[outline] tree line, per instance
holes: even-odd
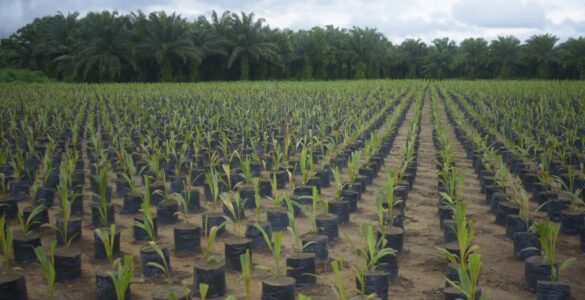
[[[513,36],[500,36],[491,42],[481,38],[467,38],[458,44],[446,37],[436,39],[428,44],[418,39],[407,39],[395,45],[374,28],[354,27],[350,29],[328,26],[296,31],[268,27],[263,18],[256,18],[253,13],[212,12],[209,17],[201,16],[191,21],[175,13],[169,14],[162,11],[146,14],[140,11],[124,15],[114,11],[89,12],[82,18],[77,12],[37,18],[0,42],[0,66],[44,71],[49,77],[65,81],[94,82],[130,82],[238,80],[279,80],[283,79],[320,80],[378,78],[467,78],[471,79],[492,78],[585,79],[585,37],[571,38],[560,44],[558,37],[550,34],[535,34],[523,42]]]

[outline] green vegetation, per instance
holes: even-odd
[[[315,272],[331,286],[314,293],[346,300],[358,293],[354,280],[365,295],[364,281],[373,277],[372,271],[388,271],[395,260],[393,233],[406,233],[391,227],[420,218],[410,209],[401,210],[412,201],[405,188],[412,182],[420,184],[415,171],[428,172],[436,162],[438,186],[432,185],[433,195],[439,195],[440,215],[443,224],[454,224],[458,250],[450,242],[441,251],[457,270],[459,277],[448,284],[472,300],[481,285],[483,293],[496,287],[479,277],[483,259],[493,259],[491,248],[480,254],[476,243],[486,232],[483,226],[474,227],[474,222],[486,222],[476,207],[488,206],[471,193],[477,181],[468,164],[472,160],[474,169],[492,190],[505,193],[528,225],[544,216],[532,212],[536,188],[555,192],[567,205],[558,225],[537,225],[546,263],[550,263],[554,277],[575,261],[556,262],[567,254],[561,249],[555,252],[558,233],[570,229],[566,221],[583,210],[584,160],[585,124],[583,120],[585,87],[578,82],[512,81],[422,81],[358,80],[338,82],[269,82],[185,84],[54,84],[46,85],[0,84],[0,168],[1,198],[4,202],[16,188],[26,189],[29,199],[55,188],[59,207],[49,207],[51,220],[61,231],[57,239],[69,245],[81,209],[79,199],[87,200],[87,182],[95,193],[91,198],[103,208],[109,205],[108,193],[115,187],[112,203],[120,215],[120,202],[142,212],[120,218],[124,220],[140,216],[141,220],[130,225],[146,234],[153,250],[162,259],[148,265],[164,273],[153,285],[172,283],[170,261],[178,255],[171,251],[166,256],[155,242],[168,240],[171,230],[200,229],[200,263],[221,267],[222,247],[228,238],[241,237],[243,197],[256,204],[256,210],[248,210],[248,221],[268,221],[277,226],[277,217],[288,218],[286,229],[273,227],[270,235],[257,226],[269,251],[254,251],[254,262],[270,265],[259,267],[272,272],[254,272],[250,253],[238,258],[243,270],[240,286],[226,285],[230,293],[257,299],[260,278],[284,276],[291,269],[284,269],[283,255],[292,260],[314,243],[303,243],[300,233],[319,234],[316,217],[333,212],[343,217],[338,199],[352,205],[352,224],[339,226],[346,237],[331,244],[329,257],[339,259],[331,264],[331,272]],[[113,254],[115,230],[129,224],[118,224],[96,231],[103,244],[122,293],[133,279],[131,257],[117,260]],[[161,193],[165,201],[178,200],[183,220],[191,226],[165,226],[157,238],[152,198]],[[10,219],[7,230],[0,233],[3,260],[14,258],[11,232],[18,227],[16,206],[1,207],[6,219],[0,218],[0,228]],[[18,216],[25,232],[31,232],[37,211],[29,217]],[[124,238],[121,251],[136,253],[141,244]],[[38,253],[43,270],[50,276],[51,260],[45,249],[44,258]],[[316,183],[331,173],[334,182],[318,190]],[[541,182],[529,190],[525,182],[538,178]],[[46,246],[54,236],[40,230]],[[76,245],[85,250],[89,239],[79,239]],[[104,208],[100,225],[106,225],[109,217]],[[368,174],[378,174],[373,184],[368,184]],[[189,212],[189,206],[205,207],[203,211]],[[412,193],[428,192],[432,190],[413,188]],[[84,273],[78,284],[85,284],[88,276]],[[510,165],[504,155],[518,161]],[[208,292],[216,293],[213,281]],[[366,193],[361,193],[362,183],[366,183]],[[343,273],[353,269],[355,277]],[[453,133],[467,139],[455,140]],[[461,145],[470,157],[462,155]]]
[[[249,250],[247,250],[244,254],[240,255],[240,261],[242,272],[241,277],[244,283],[245,289],[246,300],[252,299],[251,298],[251,294],[252,272],[252,265],[251,256]]]
[[[0,216],[0,248],[2,252],[3,260],[3,264],[7,269],[12,263],[12,254],[13,234],[12,229],[5,230],[6,226],[6,220],[5,216]]]
[[[115,260],[113,265],[114,271],[109,274],[112,279],[116,292],[117,300],[122,300],[126,299],[126,294],[129,287],[134,274],[134,258],[130,255],[125,255],[123,261],[119,258]]]
[[[0,68],[0,83],[24,82],[31,83],[42,83],[49,82],[53,81],[46,76],[42,71],[35,71],[24,69]]]
[[[116,230],[116,226],[117,225],[114,224],[110,225],[109,231],[104,229],[95,229],[95,232],[100,240],[102,241],[105,253],[109,263],[112,264],[114,263],[114,252],[115,242]]]
[[[56,247],[56,241],[51,241],[50,245],[47,252],[45,253],[42,247],[38,247],[34,248],[34,252],[39,262],[41,269],[43,275],[47,283],[47,290],[51,298],[54,291],[56,274],[55,271],[55,263],[54,258]]]
[[[556,258],[556,250],[557,241],[560,229],[560,225],[550,221],[536,223],[534,226],[539,235],[539,239],[542,251],[543,262],[551,267],[551,277],[552,281],[559,281],[562,270],[563,271],[572,265],[576,260],[576,258],[569,258],[558,264]]]
[[[282,79],[313,80],[395,78],[496,78],[585,79],[585,37],[571,38],[559,44],[559,38],[550,34],[535,34],[522,43],[515,36],[500,36],[490,41],[480,38],[466,38],[458,45],[447,37],[434,39],[430,44],[411,37],[395,45],[375,28],[316,26],[309,30],[274,29],[266,25],[264,19],[255,17],[254,13],[212,12],[210,17],[202,16],[191,21],[176,13],[154,12],[147,15],[139,11],[124,15],[114,11],[90,12],[82,18],[77,12],[37,18],[0,43],[0,61],[6,61],[7,66],[41,71],[58,80],[85,82],[177,82],[223,80],[278,80]],[[42,74],[29,71],[15,71],[8,69],[0,73],[0,81],[46,81]]]

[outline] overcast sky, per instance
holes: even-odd
[[[533,34],[546,32],[554,34],[564,40],[569,37],[585,36],[585,0],[436,0],[371,0],[367,1],[349,0],[338,1],[328,0],[172,0],[128,0],[122,1],[106,0],[0,0],[0,37],[6,37],[36,17],[56,14],[59,10],[64,13],[78,11],[83,15],[89,11],[108,9],[126,13],[140,9],[146,12],[161,10],[180,13],[184,17],[192,19],[200,15],[209,15],[212,10],[222,11],[226,10],[235,11],[255,12],[257,17],[263,17],[271,27],[288,28],[296,30],[331,24],[342,27],[361,26],[375,27],[393,42],[400,42],[406,38],[419,38],[427,42],[435,38],[446,36],[459,41],[467,37],[483,37],[490,40],[500,35],[513,34],[523,40]]]

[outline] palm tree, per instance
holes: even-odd
[[[548,34],[537,34],[530,37],[526,42],[523,53],[525,59],[530,64],[537,66],[536,73],[539,78],[546,79],[551,78],[551,68],[553,63],[557,62],[555,45],[558,40],[556,36],[546,33]]]
[[[220,16],[216,11],[212,11],[209,21],[205,16],[200,16],[192,25],[194,44],[204,53],[204,58],[200,66],[195,66],[201,70],[204,80],[225,80],[226,76],[225,71],[227,68],[227,59],[230,49],[234,47],[234,42],[230,40],[229,36],[233,20],[231,11],[224,11]]]
[[[257,61],[262,58],[270,62],[276,62],[278,59],[278,46],[266,38],[266,30],[263,26],[264,18],[259,18],[254,21],[254,13],[246,14],[242,11],[240,15],[232,13],[232,22],[230,32],[234,42],[234,46],[229,56],[228,65],[231,68],[234,63],[239,59],[240,65],[241,80],[249,80],[249,65],[251,59]]]
[[[200,62],[203,54],[199,49],[194,46],[191,34],[187,21],[174,13],[168,16],[165,12],[154,12],[149,15],[146,34],[143,38],[142,42],[139,47],[139,51],[156,62],[159,68],[159,79],[162,81],[171,81],[174,77],[174,65],[182,62],[185,66],[190,61]]]
[[[226,48],[229,42],[220,35],[217,31],[213,29],[210,23],[204,18],[202,17],[190,24],[191,38],[194,46],[200,54],[202,59],[199,61],[193,59],[189,65],[192,80],[200,80],[201,64],[206,58],[215,56],[223,59],[227,58],[228,53]]]
[[[497,77],[502,79],[509,78],[513,73],[513,68],[517,61],[517,55],[520,48],[520,41],[515,37],[511,35],[507,36],[498,36],[497,40],[493,40],[489,46],[490,50],[490,55],[491,61],[495,64],[496,68]]]
[[[408,70],[406,76],[408,78],[414,78],[419,77],[422,67],[422,63],[428,52],[427,45],[419,39],[406,39],[400,44],[399,48],[402,59],[407,65]]]
[[[427,63],[423,67],[423,73],[428,77],[440,79],[446,78],[449,74],[450,69],[451,70],[453,61],[455,57],[457,49],[457,46],[454,41],[449,40],[446,36],[445,38],[435,39],[432,41],[433,45],[429,47],[429,54],[427,58]]]
[[[18,68],[41,69],[45,69],[47,60],[45,49],[44,40],[42,39],[45,28],[47,28],[52,17],[44,17],[42,18],[35,18],[34,21],[20,28],[8,38],[1,40],[2,53],[6,60],[13,66]]]
[[[312,76],[313,78],[322,80],[327,78],[326,69],[334,58],[331,46],[328,42],[327,37],[327,33],[325,29],[317,25],[307,32],[307,44],[305,48],[305,54],[309,59],[309,63],[311,64],[313,72]]]
[[[69,13],[65,16],[60,12],[51,19],[43,34],[43,39],[45,42],[45,52],[47,56],[51,57],[56,64],[56,76],[61,79],[71,77],[73,70],[73,56],[78,46],[77,34],[77,30],[79,22],[78,18],[79,12]]]
[[[574,67],[578,74],[578,78],[582,80],[585,79],[585,38],[579,37],[578,39],[570,38],[565,43],[561,44],[561,50],[563,66],[566,68]]]
[[[381,62],[386,52],[384,47],[386,40],[383,35],[374,28],[367,28],[354,27],[349,31],[350,35],[349,45],[355,56],[356,66],[356,71],[355,78],[370,78],[379,76],[379,64],[376,62]]]
[[[325,28],[325,39],[331,54],[329,57],[328,68],[327,66],[328,79],[351,78],[347,75],[350,70],[349,65],[345,65],[346,61],[351,57],[353,53],[349,47],[350,43],[350,38],[346,29],[335,27],[332,25],[327,25]]]
[[[482,74],[487,64],[488,50],[488,43],[482,38],[469,38],[462,41],[459,48],[459,53],[456,60],[457,64],[463,67],[464,71],[468,77],[473,78],[479,78]]]
[[[83,20],[80,25],[80,41],[81,49],[75,55],[74,59],[75,63],[74,76],[86,81],[91,81],[104,82],[122,80],[121,76],[124,70],[133,70],[134,66],[132,58],[133,54],[131,50],[130,37],[128,29],[129,23],[127,17],[119,17],[117,12],[104,11],[100,13],[89,13]]]
[[[136,55],[132,58],[136,67],[136,80],[144,82],[155,82],[160,80],[160,75],[159,68],[155,60],[140,52],[139,48],[142,44],[145,36],[149,35],[149,17],[140,10],[133,12],[128,16],[129,20],[130,42],[133,53],[141,54],[143,55]]]
[[[324,57],[324,51],[320,44],[314,44],[310,38],[309,31],[304,30],[300,30],[294,33],[289,31],[289,37],[291,41],[292,49],[291,55],[287,58],[287,63],[290,70],[290,75],[297,79],[308,80],[313,79],[313,67],[312,62],[320,59]]]

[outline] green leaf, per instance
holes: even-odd
[[[208,292],[209,287],[210,286],[204,283],[200,283],[199,286],[199,291],[201,296],[201,300],[205,300]]]
[[[567,259],[560,264],[559,269],[559,273],[563,272],[566,269],[572,265],[576,262],[576,258],[572,257],[572,258]]]

